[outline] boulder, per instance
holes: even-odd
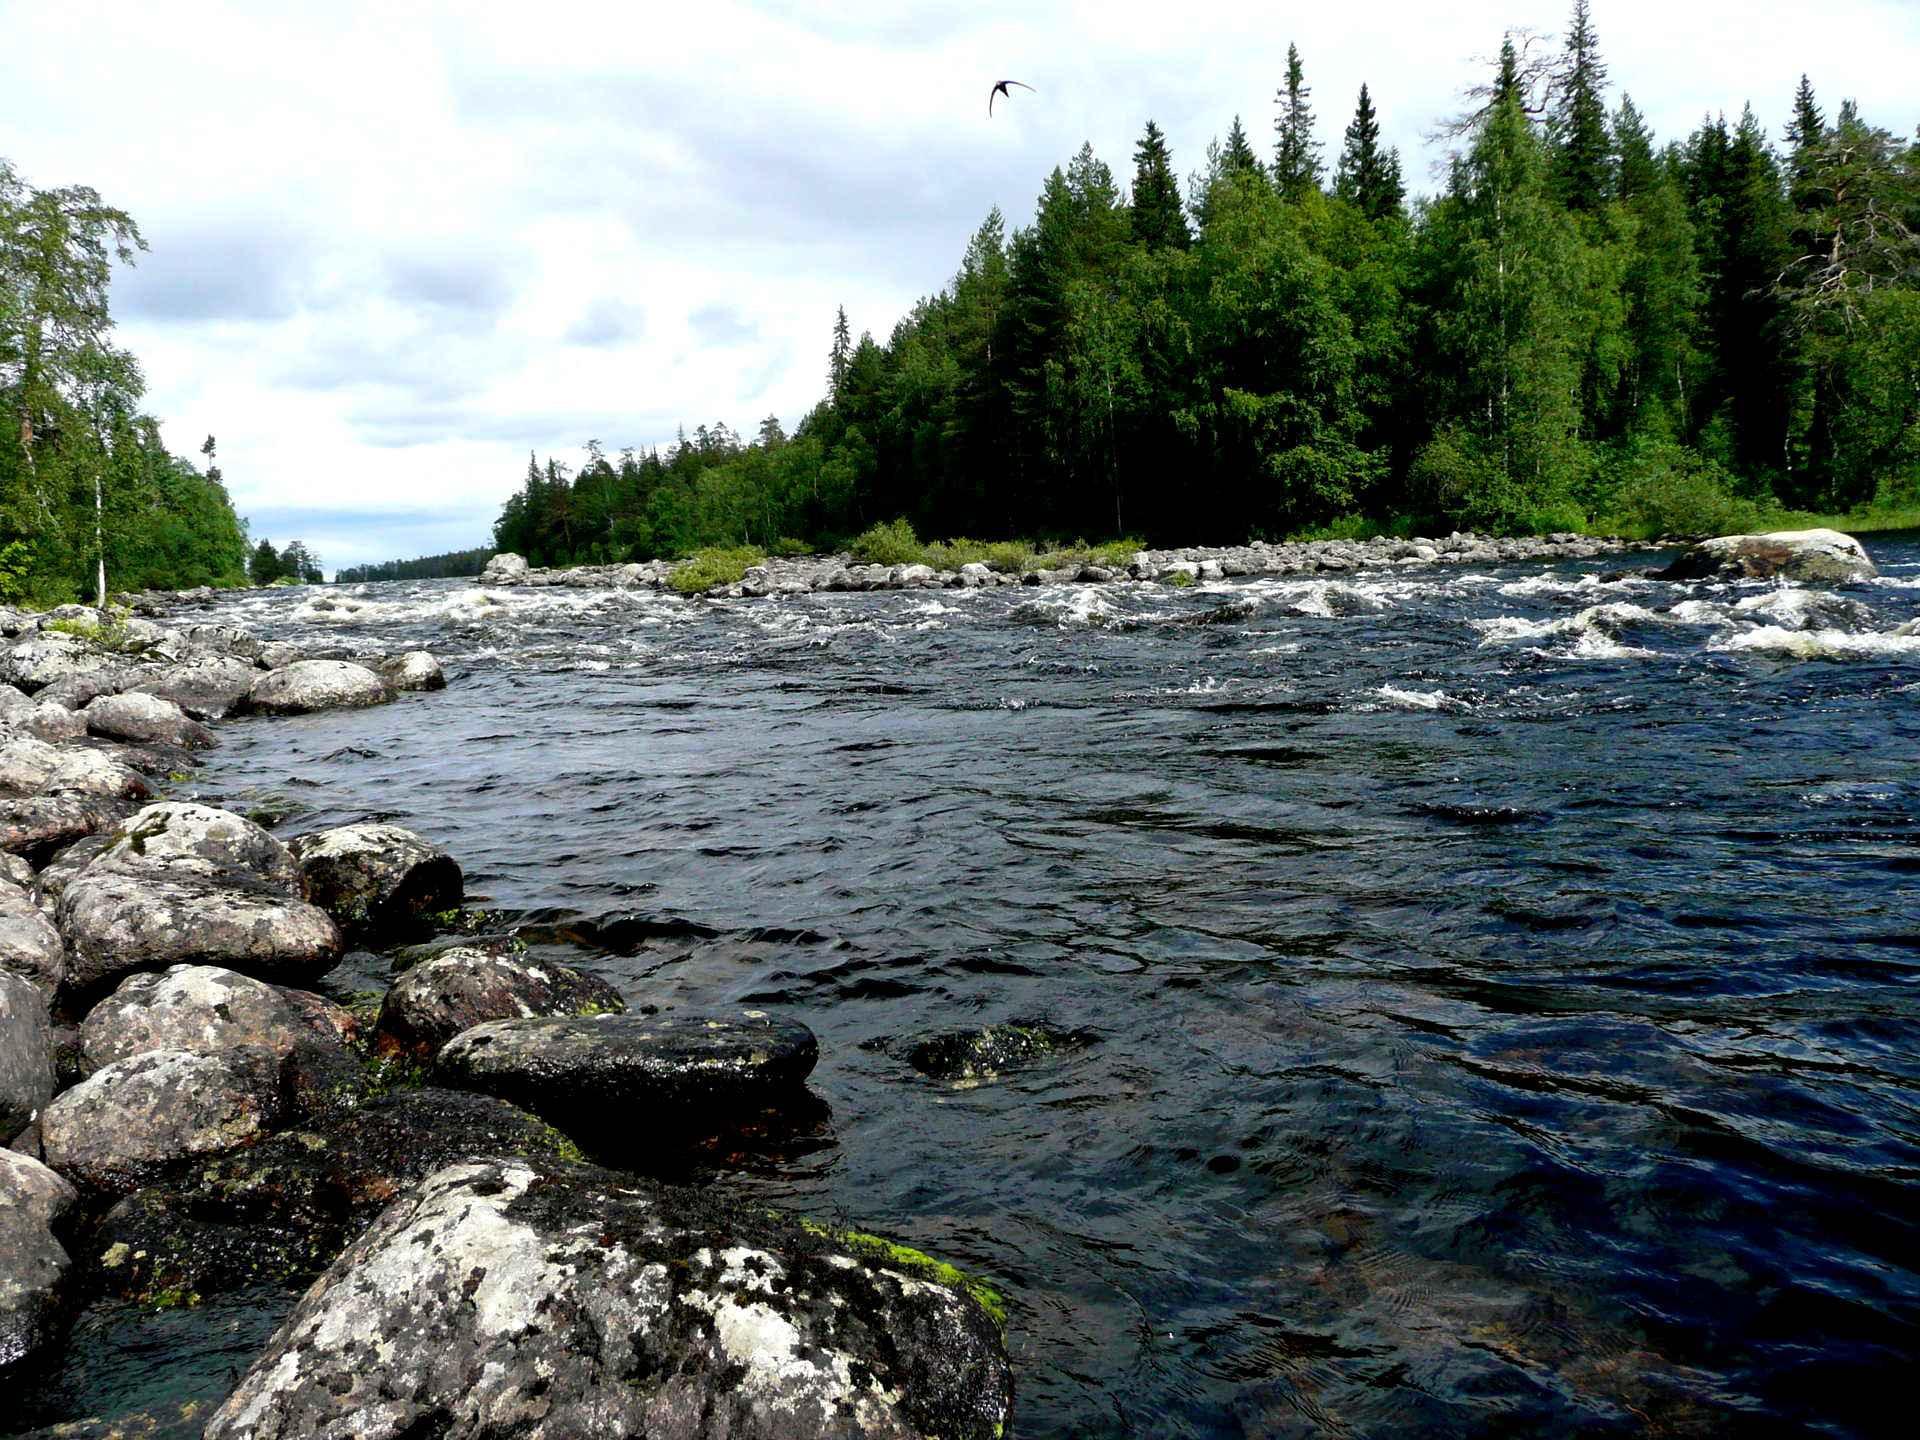
[[[28,891],[8,881],[0,881],[0,970],[29,983],[44,996],[51,997],[66,976],[68,958],[60,934]]]
[[[157,676],[133,687],[136,693],[151,694],[171,701],[190,717],[203,721],[221,719],[239,707],[259,677],[259,671],[247,659],[214,657],[198,659],[168,667]]]
[[[623,1012],[627,1005],[618,992],[602,980],[556,963],[462,946],[441,953],[406,972],[386,993],[375,1029],[375,1051],[422,1062],[431,1060],[450,1039],[478,1024],[503,1019]]]
[[[50,744],[29,737],[18,736],[0,745],[0,788],[27,794],[75,793],[110,798],[140,800],[150,793],[144,780],[136,772],[103,751],[83,746]]]
[[[41,988],[23,977],[0,968],[0,1146],[4,1146],[39,1118],[54,1095],[53,1038],[46,997]]]
[[[0,724],[6,724],[12,717],[22,714],[33,706],[34,702],[23,692],[9,683],[0,682]]]
[[[258,1046],[284,1057],[301,1044],[316,1041],[338,1045],[354,1025],[349,1015],[324,997],[283,989],[219,967],[179,965],[162,972],[132,975],[88,1013],[80,1027],[82,1067],[88,1074],[139,1053],[162,1049],[217,1053],[238,1045]]]
[[[68,710],[78,711],[97,698],[118,694],[144,678],[142,671],[129,666],[111,665],[62,678],[39,691],[36,698],[43,703],[57,704]]]
[[[81,739],[87,734],[87,723],[81,715],[61,705],[43,700],[0,719],[0,729],[52,744]]]
[[[44,632],[16,645],[0,656],[0,678],[31,694],[68,677],[109,667],[113,663],[108,656],[74,636],[58,632]]]
[[[1666,580],[1727,579],[1753,578],[1836,583],[1873,578],[1878,572],[1858,540],[1829,528],[1718,537],[1699,542],[1664,569],[1654,572],[1654,578]]]
[[[43,861],[64,848],[123,818],[132,807],[129,803],[96,796],[70,793],[16,797],[0,793],[0,849],[36,861]]]
[[[1012,1413],[1012,1371],[994,1318],[951,1269],[895,1249],[893,1264],[757,1207],[638,1183],[614,1172],[527,1159],[460,1163],[438,1171],[400,1197],[306,1294],[205,1431],[207,1440],[352,1434],[370,1440],[417,1436],[583,1440],[644,1435],[656,1440],[939,1436],[947,1440],[999,1440]]]
[[[57,909],[58,925],[68,947],[68,986],[84,992],[133,972],[181,964],[215,965],[279,983],[304,986],[333,969],[343,949],[341,933],[325,912],[264,882],[206,877],[184,868],[173,874],[127,873],[95,862],[64,886]]]
[[[276,641],[263,644],[257,663],[258,667],[270,670],[283,667],[308,657],[307,650],[292,642]]]
[[[192,749],[209,748],[216,743],[213,733],[190,717],[174,702],[152,694],[132,693],[100,697],[88,702],[83,711],[86,728],[93,734],[112,739],[142,743],[162,743]]]
[[[0,851],[0,882],[10,883],[24,889],[31,888],[35,882],[35,873],[31,865],[19,856],[5,851]]]
[[[817,1041],[807,1026],[745,1010],[730,1019],[697,1015],[646,1016],[625,1014],[495,1020],[466,1029],[440,1051],[434,1073],[439,1083],[495,1095],[526,1107],[579,1139],[597,1139],[591,1129],[604,1125],[607,1113],[629,1113],[641,1106],[650,1131],[685,1134],[708,1133],[750,1115],[768,1101],[799,1089],[817,1061]]]
[[[524,582],[530,569],[527,561],[519,555],[511,552],[504,552],[492,556],[481,573],[480,580],[481,585],[510,585]]]
[[[43,1112],[42,1143],[48,1165],[84,1189],[112,1194],[126,1194],[154,1181],[180,1161],[220,1154],[260,1138],[272,1128],[281,1111],[279,1059],[270,1049],[244,1045],[216,1055],[182,1050],[151,1050],[111,1064],[59,1095]]]
[[[446,688],[447,682],[441,665],[433,655],[425,651],[411,651],[399,656],[382,657],[371,666],[392,690],[399,691],[436,691]]]
[[[266,672],[255,681],[246,699],[246,709],[260,713],[294,715],[336,708],[360,708],[385,703],[394,696],[379,675],[361,665],[335,660],[304,660]]]
[[[190,655],[196,654],[240,659],[250,663],[257,661],[262,653],[263,643],[250,632],[235,626],[215,623],[195,623],[184,627],[178,632]]]
[[[394,931],[417,926],[424,915],[458,906],[464,893],[462,869],[443,849],[397,825],[369,821],[299,836],[288,847],[299,866],[309,897],[345,926],[372,931]]]
[[[260,826],[234,813],[194,802],[162,801],[144,807],[112,830],[86,865],[86,874],[108,873],[252,881],[292,898],[306,898],[300,865],[290,850]]]
[[[252,1146],[193,1165],[163,1186],[148,1187],[124,1198],[104,1218],[95,1245],[100,1255],[87,1274],[88,1289],[135,1301],[185,1293],[202,1296],[269,1283],[304,1285],[328,1265],[398,1194],[446,1165],[475,1158],[521,1156],[563,1159],[577,1152],[559,1131],[503,1100],[422,1086],[398,1091],[308,1127],[282,1131]]]
[[[27,1156],[0,1149],[0,1372],[33,1354],[58,1336],[61,1291],[70,1267],[69,1257],[53,1232],[53,1225],[78,1199],[73,1187],[51,1170]]]

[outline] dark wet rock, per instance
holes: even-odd
[[[477,1158],[519,1156],[564,1159],[577,1153],[559,1131],[514,1106],[491,1097],[429,1087],[403,1090],[312,1125],[276,1134],[259,1144],[202,1162],[117,1204],[104,1218],[87,1278],[88,1289],[148,1302],[164,1294],[205,1296],[264,1283],[304,1284],[328,1265],[398,1194],[446,1165]]]
[[[208,1427],[207,1440],[330,1435],[587,1440],[610,1437],[942,1437],[960,1440],[1004,1435],[1012,1405],[1011,1369],[995,1322],[966,1289],[848,1250],[804,1226],[691,1191],[671,1191],[607,1171],[525,1160],[466,1163],[438,1171],[399,1199],[314,1285]]]
[[[48,1165],[84,1189],[107,1193],[128,1193],[156,1180],[180,1161],[218,1154],[259,1139],[272,1128],[282,1108],[278,1055],[262,1047],[242,1046],[214,1055],[181,1050],[152,1050],[109,1065],[54,1099],[42,1118],[42,1142]]]
[[[81,794],[10,796],[0,792],[0,849],[25,857],[30,861],[41,861],[127,816],[132,803]]]
[[[66,950],[60,934],[29,892],[9,881],[0,881],[0,972],[10,973],[33,985],[42,995],[51,996],[65,977],[67,970]]]
[[[450,1039],[477,1024],[502,1019],[623,1012],[627,1006],[618,991],[604,981],[556,963],[464,946],[444,952],[407,971],[388,991],[379,1013],[374,1042],[377,1053],[403,1056],[419,1062],[430,1061]]]
[[[207,749],[216,743],[212,732],[187,716],[177,704],[156,695],[133,693],[98,697],[86,705],[83,711],[86,727],[93,734],[112,739],[142,743],[162,743],[190,749]]]
[[[68,985],[82,992],[132,972],[180,964],[214,964],[278,983],[305,986],[335,966],[344,947],[339,929],[325,912],[258,879],[213,879],[185,871],[179,874],[124,873],[96,862],[65,885],[57,908],[59,927],[68,945]]]
[[[101,749],[69,744],[54,745],[23,735],[0,744],[0,791],[9,790],[23,795],[78,794],[139,801],[151,794],[146,783],[135,771]]]
[[[1718,537],[1698,543],[1655,576],[1664,580],[1775,578],[1795,581],[1835,583],[1872,578],[1879,572],[1856,539],[1828,528]]]
[[[1009,1023],[939,1036],[916,1043],[906,1057],[915,1069],[934,1078],[959,1083],[981,1083],[996,1080],[1003,1071],[1028,1067],[1086,1047],[1094,1038],[1085,1032]]]
[[[523,582],[527,576],[530,568],[527,561],[519,555],[511,552],[502,552],[491,557],[479,577],[481,585],[509,585]]]
[[[71,1261],[53,1230],[56,1223],[78,1198],[72,1186],[51,1170],[27,1156],[0,1149],[0,1373],[40,1350],[58,1336],[62,1294]]]
[[[133,687],[135,693],[151,694],[172,701],[189,716],[200,721],[221,719],[239,707],[259,677],[259,672],[250,661],[238,658],[208,657],[177,664],[163,670],[156,676]]]
[[[374,662],[372,667],[391,689],[398,691],[434,691],[446,688],[447,683],[442,666],[433,655],[425,651],[412,651],[399,656],[383,657]]]
[[[460,1033],[441,1050],[434,1069],[438,1082],[500,1096],[537,1113],[588,1144],[610,1106],[616,1114],[643,1105],[651,1129],[689,1134],[723,1126],[785,1092],[798,1090],[817,1061],[817,1041],[805,1025],[745,1010],[729,1017],[678,1014],[669,1016],[603,1015],[586,1018],[507,1019],[484,1023]]]
[[[30,695],[68,677],[117,666],[109,657],[78,637],[58,632],[44,632],[13,646],[0,656],[0,678]]]
[[[357,708],[381,704],[393,699],[393,693],[378,675],[361,665],[335,660],[304,660],[267,672],[257,679],[248,694],[245,708],[262,713],[292,715],[337,708]]]
[[[207,878],[252,880],[289,897],[304,898],[305,891],[299,863],[287,847],[250,820],[218,808],[189,801],[162,801],[144,807],[115,828],[88,867],[88,874],[118,873],[176,878],[188,874]]]
[[[55,1081],[52,1032],[46,994],[38,983],[0,967],[0,1147],[7,1144],[38,1119],[53,1097]]]
[[[88,1073],[145,1051],[165,1049],[217,1053],[237,1045],[259,1046],[283,1057],[302,1043],[319,1040],[341,1046],[354,1027],[350,1014],[320,996],[283,989],[219,967],[179,965],[162,972],[132,975],[89,1012],[79,1028],[84,1067]]]
[[[464,893],[461,868],[445,851],[401,826],[374,822],[344,826],[297,837],[288,845],[303,875],[309,897],[347,927],[377,932],[418,928],[424,915],[457,907]]]

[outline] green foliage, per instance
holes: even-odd
[[[1770,518],[1764,507],[1735,493],[1731,477],[1717,464],[1672,442],[1655,440],[1635,444],[1622,450],[1608,480],[1609,496],[1601,528],[1613,533],[1644,538],[1734,534],[1767,528]]]
[[[71,635],[88,641],[95,647],[116,653],[131,654],[145,647],[134,639],[127,624],[128,614],[122,611],[108,611],[104,619],[60,619],[44,623],[41,629]]]
[[[855,539],[849,547],[849,552],[855,561],[862,564],[897,565],[924,563],[925,550],[921,545],[910,522],[903,518],[888,522],[875,524]]]
[[[688,595],[703,593],[714,588],[738,583],[744,576],[747,569],[762,562],[766,555],[756,548],[741,546],[726,548],[708,548],[699,550],[671,573],[668,582],[679,593]]]

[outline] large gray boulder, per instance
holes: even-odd
[[[454,1164],[403,1194],[308,1292],[206,1429],[206,1440],[312,1437],[574,1440],[643,1436],[656,1440],[809,1440],[813,1437],[941,1437],[945,1440],[999,1440],[1011,1416],[1012,1372],[994,1319],[964,1287],[943,1283],[934,1265],[890,1264],[752,1206],[731,1207],[709,1195],[669,1191],[611,1172],[523,1159]]]
[[[54,745],[23,735],[0,744],[0,788],[24,794],[74,793],[108,798],[140,800],[150,793],[144,780],[130,767],[101,750],[79,745]]]
[[[132,975],[88,1013],[80,1027],[81,1066],[88,1074],[142,1052],[166,1049],[216,1054],[239,1045],[258,1046],[283,1057],[302,1045],[316,1042],[337,1045],[352,1028],[351,1017],[324,997],[286,990],[219,967],[180,965],[162,972]]]
[[[507,585],[524,583],[529,571],[529,564],[522,556],[511,552],[502,552],[491,557],[479,578],[482,585]]]
[[[113,873],[178,877],[189,874],[205,878],[254,880],[280,893],[299,899],[305,896],[299,863],[289,849],[262,827],[232,812],[189,801],[160,801],[140,809],[106,835],[104,846],[90,859],[83,874]]]
[[[1861,545],[1852,537],[1828,528],[1717,537],[1698,543],[1654,577],[1669,580],[1757,578],[1834,583],[1873,578],[1879,573]]]
[[[54,1223],[77,1201],[75,1189],[50,1169],[27,1156],[0,1149],[0,1372],[33,1354],[59,1335],[60,1292],[70,1269],[70,1259],[53,1232]]]
[[[302,660],[265,673],[255,681],[247,697],[246,708],[260,713],[294,715],[335,708],[358,708],[381,704],[393,699],[393,693],[378,675],[361,665],[339,660]]]
[[[143,744],[162,743],[190,749],[207,749],[216,743],[212,731],[190,718],[175,702],[147,693],[126,693],[96,698],[85,705],[83,713],[87,730],[98,736]]]
[[[58,632],[45,632],[15,645],[0,656],[0,678],[30,694],[71,676],[114,666],[115,662],[107,655],[74,636]]]
[[[418,924],[423,915],[456,907],[464,895],[462,870],[446,851],[401,826],[369,821],[307,834],[293,839],[288,847],[299,866],[310,898],[346,927],[374,931],[402,930]]]
[[[119,820],[132,808],[131,803],[103,797],[71,793],[14,796],[0,793],[0,849],[39,862]]]
[[[65,977],[67,966],[65,948],[59,933],[28,891],[6,880],[0,880],[0,969],[32,984],[42,994],[50,997]]]
[[[55,704],[70,710],[80,710],[96,698],[117,694],[143,679],[143,672],[131,666],[112,664],[100,668],[68,676],[49,685],[38,692],[35,698],[44,704]]]
[[[85,719],[74,711],[53,702],[42,700],[0,719],[0,732],[22,735],[51,744],[81,739],[88,733]]]
[[[221,719],[240,706],[261,674],[249,660],[231,657],[203,657],[169,667],[153,678],[134,686],[135,692],[150,694],[172,701],[189,716],[200,721]]]
[[[800,1088],[817,1061],[817,1041],[805,1025],[746,1010],[726,1018],[701,1015],[646,1016],[626,1014],[497,1020],[468,1028],[442,1048],[434,1069],[438,1082],[498,1096],[530,1110],[579,1138],[607,1112],[629,1113],[639,1106],[652,1130],[690,1132],[723,1127]]]
[[[428,651],[413,651],[397,656],[381,657],[372,666],[391,689],[398,691],[434,691],[446,688],[447,683],[443,669],[437,659]]]
[[[42,1114],[42,1146],[48,1165],[84,1189],[111,1194],[130,1192],[155,1180],[180,1161],[223,1153],[264,1136],[281,1116],[280,1057],[261,1047],[241,1046],[216,1055],[180,1050],[149,1050],[108,1066],[59,1095]]]
[[[0,969],[0,1146],[5,1146],[38,1118],[52,1098],[54,1086],[54,1058],[52,1032],[46,997],[37,985],[5,969]]]
[[[407,971],[386,993],[375,1028],[375,1051],[421,1062],[431,1060],[450,1039],[474,1026],[492,1020],[625,1012],[626,1003],[617,990],[600,979],[552,962],[463,946],[443,952]]]

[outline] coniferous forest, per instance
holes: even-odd
[[[608,453],[595,441],[578,467],[534,459],[496,524],[496,543],[545,564],[677,555],[705,545],[823,547],[899,517],[927,536],[1142,536],[1161,543],[1204,543],[1342,529],[1616,530],[1645,534],[1739,529],[1802,511],[1886,510],[1920,503],[1920,142],[1801,79],[1785,134],[1770,138],[1752,114],[1710,114],[1686,137],[1656,137],[1629,95],[1614,93],[1586,0],[1575,0],[1566,37],[1535,45],[1510,37],[1444,129],[1454,148],[1439,194],[1410,203],[1399,154],[1382,146],[1378,109],[1393,102],[1362,87],[1337,145],[1325,143],[1305,60],[1291,46],[1277,80],[1272,143],[1263,157],[1238,117],[1183,185],[1162,133],[1147,121],[1124,179],[1087,147],[1044,179],[1031,224],[1010,234],[997,208],[979,225],[948,288],[919,302],[881,344],[838,315],[828,350],[826,394],[789,437],[771,416],[750,440],[717,423],[665,449]]]
[[[5,159],[0,159],[0,603],[50,604],[94,594],[103,572],[112,589],[245,583],[246,535],[224,488],[211,435],[202,447],[205,469],[166,451],[156,421],[139,409],[144,383],[137,359],[114,343],[108,293],[114,261],[131,262],[145,246],[133,220],[82,185],[42,191],[27,185]]]

